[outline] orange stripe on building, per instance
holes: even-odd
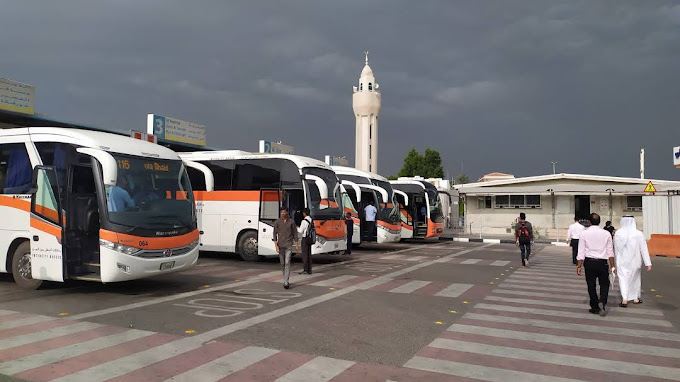
[[[153,250],[174,248],[183,247],[199,239],[199,231],[195,230],[189,233],[183,235],[166,237],[145,237],[126,234],[100,229],[99,234],[101,239],[107,240],[116,243],[143,249],[149,249]]]
[[[61,227],[56,226],[52,224],[45,222],[37,218],[31,217],[30,222],[30,226],[33,228],[41,231],[56,237],[57,239],[61,240],[62,235],[62,231]]]
[[[388,230],[395,231],[400,231],[400,226],[397,224],[390,224],[386,222],[378,220],[377,223],[380,226],[387,228]]]
[[[260,202],[260,191],[194,191],[194,196],[197,201],[249,201]],[[266,191],[263,195],[265,201],[277,201],[276,192],[275,190],[271,196]],[[272,200],[267,200],[271,197]]]
[[[347,233],[346,225],[344,220],[333,220],[321,221],[315,220],[315,228],[316,234],[327,239],[337,239],[346,237]]]
[[[30,208],[31,204],[30,199],[24,199],[12,197],[10,196],[0,195],[0,206],[10,207],[22,210],[30,213]]]

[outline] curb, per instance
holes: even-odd
[[[514,245],[515,241],[511,239],[490,239],[470,238],[448,237],[440,237],[439,239],[443,241],[463,242],[478,243],[501,244],[510,244]],[[538,240],[540,241],[535,241],[535,244],[544,244],[558,246],[569,246],[563,242],[558,242],[544,241]]]

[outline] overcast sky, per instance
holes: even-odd
[[[680,170],[672,167],[672,147],[680,144],[680,4],[676,1],[432,1],[428,0],[338,1],[177,1],[159,0],[73,1],[63,0],[38,2],[4,1],[0,15],[0,76],[37,86],[37,111],[53,118],[120,130],[145,130],[146,113],[157,113],[207,125],[209,146],[256,151],[258,139],[281,140],[295,147],[296,153],[321,159],[326,153],[354,158],[354,118],[350,99],[363,65],[363,50],[370,49],[370,61],[381,90],[379,173],[396,174],[409,147],[439,149],[446,170],[453,177],[463,170],[473,178],[497,170],[521,176],[551,173],[551,161],[557,161],[558,172],[638,177],[640,147],[647,151],[646,174],[649,178],[680,179]]]

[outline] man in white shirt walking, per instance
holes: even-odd
[[[369,202],[369,204],[364,208],[365,216],[365,220],[368,232],[369,239],[377,235],[376,228],[376,223],[377,207],[373,206],[373,202]]]
[[[573,264],[577,265],[577,258],[579,243],[580,234],[586,229],[579,221],[578,216],[574,216],[574,224],[570,225],[567,233],[567,243],[571,246],[572,250],[572,256]]]
[[[585,265],[585,274],[591,306],[590,313],[597,314],[604,317],[606,314],[606,308],[610,284],[609,277],[609,266],[611,266],[611,272],[615,272],[615,261],[611,234],[599,227],[601,220],[599,214],[593,213],[590,217],[591,226],[583,231],[580,235],[577,259],[577,273],[580,277],[582,273],[582,266]],[[599,281],[600,289],[600,294],[599,299],[597,294],[596,285]]]
[[[298,274],[312,274],[311,248],[313,244],[310,236],[310,232],[312,228],[313,222],[310,216],[310,211],[307,207],[302,210],[303,219],[299,228],[299,237],[301,237],[301,253],[303,264],[303,270]]]

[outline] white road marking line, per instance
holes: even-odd
[[[19,327],[31,325],[48,321],[51,321],[57,319],[53,317],[43,316],[36,316],[34,317],[30,317],[18,320],[9,321],[5,322],[0,322],[0,330],[11,329],[18,328]]]
[[[7,349],[32,343],[76,333],[101,327],[103,325],[94,323],[84,322],[53,328],[37,332],[4,339],[0,340],[0,349]]]
[[[645,330],[634,330],[623,328],[590,325],[588,324],[577,324],[551,321],[545,320],[531,319],[475,313],[467,313],[462,317],[477,320],[528,326],[534,326],[552,329],[580,331],[605,334],[647,338],[680,342],[680,334]]]
[[[509,347],[474,343],[470,342],[444,339],[438,338],[428,346],[439,348],[478,354],[516,359],[528,362],[537,362],[572,367],[576,367],[609,372],[613,372],[648,377],[662,378],[674,380],[680,380],[680,374],[676,368],[656,366],[635,363],[568,355]]]
[[[181,382],[215,382],[220,380],[227,376],[232,374],[273,355],[279,352],[276,350],[253,346],[249,346],[209,362],[198,367],[168,379],[166,381]]]
[[[88,341],[67,346],[47,351],[0,364],[0,373],[11,375],[35,368],[58,362],[84,354],[110,347],[154,334],[153,332],[137,330],[133,329],[120,333],[98,338]]]
[[[380,259],[389,260],[398,260],[402,259],[405,255],[388,255],[390,256],[385,256],[380,258]]]
[[[532,314],[565,317],[584,319],[593,319],[597,317],[590,313],[579,313],[563,311],[558,311],[545,309],[529,308],[514,306],[498,305],[482,303],[478,303],[473,308],[480,309],[495,310],[508,312],[527,313]],[[607,317],[607,321],[612,322],[616,322],[667,327],[674,327],[670,322],[663,320],[650,319],[627,317],[620,317],[613,315]]]
[[[190,337],[186,337],[173,342],[112,361],[60,378],[59,382],[90,382],[103,375],[110,379],[120,376],[177,355],[199,348],[208,342],[240,330],[246,329],[282,316],[340,297],[357,290],[366,290],[385,283],[401,275],[438,263],[443,263],[453,258],[476,250],[483,249],[492,245],[486,245],[468,249],[450,254],[435,260],[416,264],[410,267],[393,272],[353,286],[341,289],[265,313],[237,322],[230,324]]]
[[[390,290],[389,292],[396,293],[410,293],[423,287],[431,283],[430,281],[421,281],[415,280],[408,283],[395,288]]]
[[[498,260],[491,263],[492,266],[504,266],[510,263],[510,261],[509,261]]]
[[[441,291],[435,294],[435,296],[446,297],[451,297],[455,298],[459,296],[471,288],[474,284],[465,284],[455,283],[450,285]]]
[[[416,356],[407,362],[404,366],[410,368],[455,376],[496,382],[519,381],[544,382],[577,382],[580,380],[569,379],[537,374],[516,371],[498,368],[489,367],[451,361]]]
[[[546,334],[533,333],[529,334],[525,332],[484,327],[460,324],[453,324],[446,330],[454,332],[473,334],[500,338],[539,342],[548,344],[563,345],[612,351],[617,351],[647,355],[676,358],[680,358],[680,349],[618,342],[578,338]]]
[[[4,315],[8,315],[12,314],[19,313],[19,312],[7,310],[0,310],[0,316]],[[6,293],[14,293],[13,291],[9,291]]]
[[[459,264],[471,265],[479,263],[479,262],[483,260],[480,259],[468,259],[463,261]]]
[[[581,295],[583,294],[575,295],[565,295],[546,293],[525,291],[502,288],[503,287],[497,287],[491,292],[493,293],[507,295],[527,296],[553,298],[557,300],[563,299],[583,301],[587,302],[588,300],[587,295]]]
[[[549,301],[533,299],[513,298],[492,295],[485,297],[485,300],[505,302],[511,303],[528,304],[561,307],[568,307],[576,309],[581,309],[585,307],[589,307],[588,302],[586,301],[580,304],[576,303],[570,303],[555,301]],[[647,309],[632,309],[616,307],[611,307],[610,310],[614,312],[620,312],[630,314],[654,315],[663,317],[663,312]]]
[[[314,283],[309,284],[309,285],[316,286],[320,286],[324,287],[328,286],[335,285],[342,282],[358,278],[360,276],[348,275],[343,275],[345,276],[340,276],[332,278],[326,280],[322,280]]]
[[[555,287],[553,288],[545,286],[541,286],[534,284],[528,284],[524,283],[520,284],[514,283],[506,283],[504,280],[498,287],[509,289],[513,289],[528,290],[532,291],[537,290],[553,292],[562,292],[566,294],[564,295],[583,296],[585,292],[585,296],[587,296],[587,292],[579,290],[581,289],[576,290],[573,286],[569,288],[559,288]]]
[[[316,357],[310,361],[276,380],[276,382],[322,382],[329,381],[355,364],[355,362],[323,357]]]

